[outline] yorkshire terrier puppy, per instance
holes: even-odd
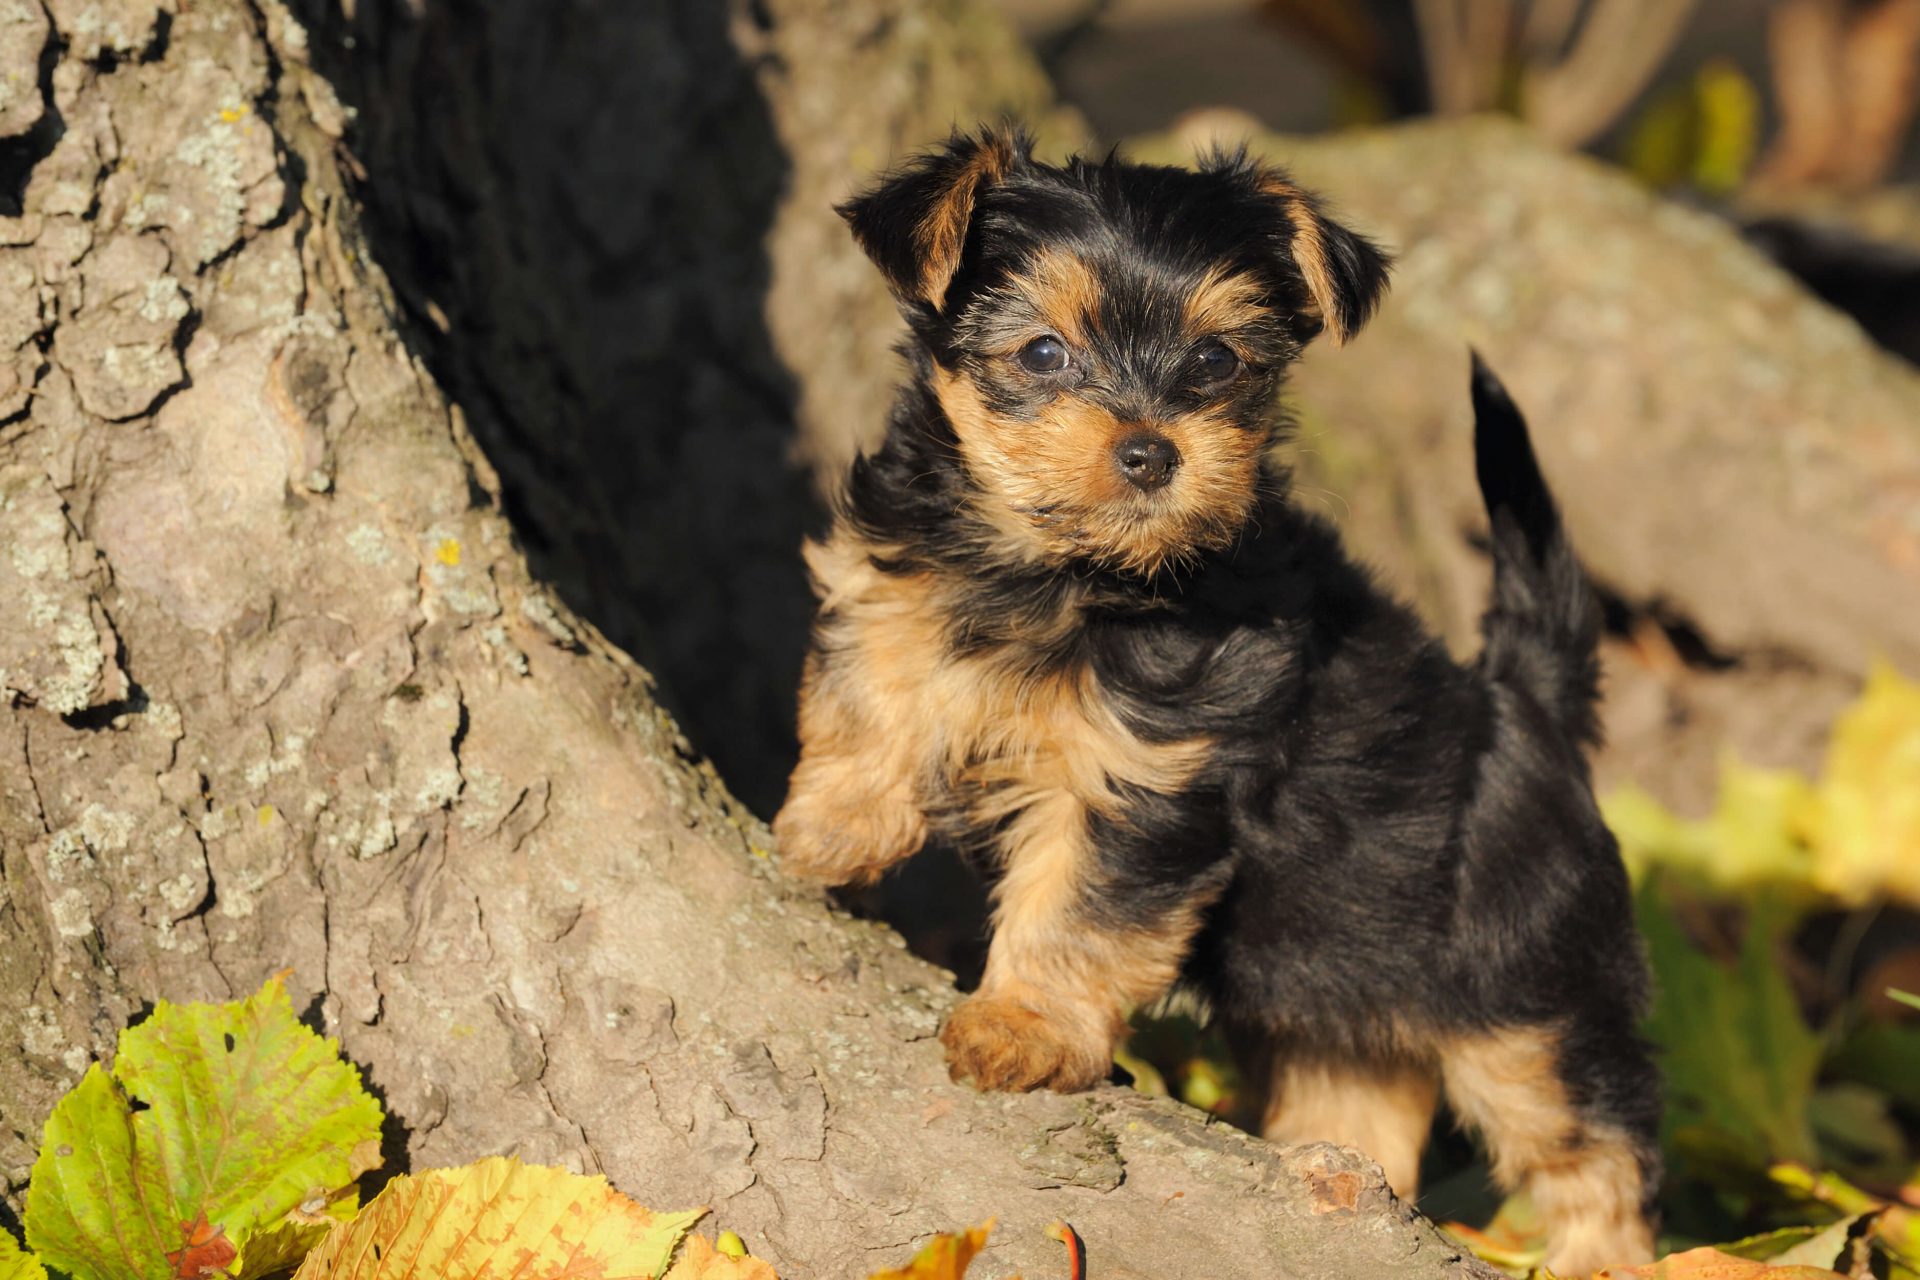
[[[956,842],[995,877],[993,935],[982,985],[955,1010],[941,1033],[953,1075],[987,1089],[1083,1088],[1106,1077],[1129,1012],[1181,982],[1198,989],[1268,1093],[1263,1131],[1276,1141],[1336,1140],[1365,1150],[1409,1201],[1439,1094],[1485,1138],[1501,1185],[1528,1190],[1551,1230],[1550,1266],[1562,1276],[1649,1258],[1659,1081],[1636,1029],[1648,987],[1622,864],[1593,799],[1583,747],[1594,740],[1599,612],[1537,467],[1524,423],[1493,375],[1475,360],[1477,473],[1492,525],[1494,589],[1479,660],[1463,668],[1347,557],[1330,527],[1292,504],[1271,454],[1283,372],[1317,334],[1341,343],[1369,318],[1387,282],[1387,259],[1272,166],[1218,154],[1193,171],[1108,160],[1041,164],[1018,133],[984,131],[913,162],[840,210],[905,311],[909,373],[879,450],[854,464],[830,537],[806,550],[821,608],[800,697],[801,756],[775,827],[786,868],[835,883],[869,880],[934,838]]]

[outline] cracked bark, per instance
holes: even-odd
[[[643,670],[532,577],[502,513],[501,485],[418,350],[488,343],[473,293],[442,339],[411,326],[381,272],[339,134],[348,114],[313,65],[316,41],[276,0],[59,0],[0,15],[10,32],[47,30],[40,107],[0,101],[0,174],[18,174],[0,225],[0,274],[33,302],[0,318],[16,388],[0,386],[0,701],[0,1162],[14,1209],[45,1113],[147,998],[225,999],[281,968],[388,1103],[392,1163],[427,1168],[494,1152],[607,1173],[621,1189],[660,1207],[704,1202],[789,1276],[854,1274],[929,1232],[999,1214],[1002,1226],[984,1274],[1057,1266],[1045,1221],[1074,1220],[1112,1275],[1189,1275],[1198,1256],[1271,1277],[1483,1274],[1389,1197],[1369,1163],[1329,1147],[1280,1151],[1165,1104],[1109,1089],[1079,1097],[983,1097],[948,1084],[932,1034],[953,995],[947,976],[773,872],[764,831],[685,745]],[[806,54],[778,4],[741,13],[738,39],[772,61]],[[672,5],[658,50],[700,53],[714,6]],[[663,412],[724,431],[736,401],[702,381]],[[834,9],[888,39],[936,40],[881,4]],[[497,406],[485,407],[496,458],[537,470],[537,436],[514,442]],[[436,30],[431,22],[364,55],[391,71]],[[924,65],[872,100],[912,101]],[[764,229],[747,223],[719,239],[716,262]],[[762,424],[786,406],[748,386]],[[548,441],[555,450],[605,449],[592,435]],[[573,526],[589,550],[603,509]],[[913,20],[960,23],[965,12],[940,8]],[[358,20],[404,21],[371,4]]]

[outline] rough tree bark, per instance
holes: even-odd
[[[690,753],[635,664],[531,575],[502,509],[500,480],[414,345],[506,356],[472,299],[439,347],[404,320],[346,176],[342,103],[312,65],[319,41],[271,0],[2,0],[0,135],[0,859],[0,1160],[15,1209],[43,1115],[147,998],[229,998],[282,967],[390,1108],[389,1168],[456,1163],[490,1151],[606,1172],[623,1190],[660,1207],[705,1202],[788,1275],[847,1275],[898,1257],[922,1234],[999,1213],[1002,1225],[985,1274],[1051,1274],[1059,1261],[1040,1225],[1067,1216],[1093,1241],[1107,1275],[1195,1275],[1197,1258],[1260,1276],[1486,1275],[1390,1198],[1371,1164],[1331,1147],[1279,1151],[1167,1105],[1109,1088],[1079,1097],[984,1097],[947,1084],[932,1032],[954,995],[946,976],[774,872],[764,830]],[[602,144],[650,155],[670,179],[728,186],[733,124],[696,115]],[[661,401],[718,436],[720,457],[780,442],[777,430],[732,438],[741,390],[691,342],[686,379]],[[653,61],[701,77],[710,4],[658,5]],[[499,457],[517,470],[614,447],[563,416]],[[637,375],[633,450],[663,448]],[[743,234],[715,203],[713,272]],[[591,506],[575,525],[589,542],[621,512]],[[679,326],[670,315],[660,329],[724,344],[736,330]],[[677,527],[643,510],[629,548]],[[776,6],[745,6],[739,20],[777,32]],[[537,259],[519,303],[542,315]],[[785,400],[767,400],[753,421],[778,424]],[[644,253],[608,294],[645,279]],[[568,198],[595,199],[590,168]],[[583,234],[554,209],[553,236]]]

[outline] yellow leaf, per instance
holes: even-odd
[[[1806,1266],[1772,1267],[1765,1262],[1739,1258],[1708,1246],[1672,1255],[1658,1262],[1631,1268],[1606,1268],[1596,1274],[1594,1280],[1845,1280],[1837,1273],[1820,1267]]]
[[[463,1167],[395,1178],[352,1222],[336,1228],[308,1255],[295,1280],[392,1280],[415,1276],[444,1276],[472,1280],[533,1280],[590,1274],[605,1280],[650,1280],[663,1274],[678,1243],[705,1209],[658,1215],[617,1192],[603,1179],[493,1156]]]
[[[1713,59],[1699,69],[1691,83],[1653,94],[1627,131],[1623,159],[1630,170],[1651,186],[1665,188],[1688,182],[1702,192],[1725,195],[1738,187],[1751,167],[1759,139],[1761,105],[1759,91],[1737,65],[1725,59]]]
[[[868,1280],[961,1280],[974,1258],[983,1250],[994,1221],[990,1220],[985,1224],[959,1233],[938,1235],[920,1250],[906,1267],[875,1272]]]
[[[1719,796],[1714,813],[1703,822],[1681,820],[1642,792],[1627,788],[1609,797],[1603,807],[1630,871],[1638,881],[1653,867],[1677,873],[1696,886],[1745,896],[1761,888],[1798,905],[1860,905],[1881,896],[1920,906],[1920,686],[1882,663],[1873,669],[1860,698],[1836,720],[1818,785],[1790,772],[1753,768],[1728,757],[1722,764]]]
[[[1920,683],[1906,680],[1889,666],[1876,664],[1861,696],[1837,721],[1829,745],[1812,825],[1817,864],[1817,878],[1822,888],[1849,902],[1860,902],[1882,892],[1910,904],[1920,904]]]
[[[1442,1230],[1456,1239],[1482,1260],[1508,1272],[1528,1273],[1542,1265],[1548,1246],[1546,1229],[1528,1195],[1521,1193],[1504,1201],[1492,1221],[1484,1229],[1476,1229],[1457,1222],[1442,1223]]]
[[[1163,1073],[1150,1061],[1132,1051],[1131,1045],[1123,1044],[1114,1051],[1114,1061],[1129,1074],[1137,1091],[1152,1096],[1169,1096],[1169,1089]]]
[[[664,1280],[778,1280],[774,1268],[763,1260],[744,1255],[736,1256],[718,1250],[703,1237],[693,1236],[688,1238],[685,1249]]]
[[[333,1196],[316,1194],[291,1211],[277,1223],[260,1229],[246,1241],[233,1268],[237,1280],[254,1280],[291,1273],[299,1263],[337,1224],[352,1221],[359,1209],[358,1188],[354,1187]]]
[[[1718,195],[1729,194],[1741,185],[1751,168],[1760,137],[1762,113],[1760,94],[1750,79],[1728,58],[1715,58],[1698,70],[1693,87],[1698,111],[1697,149],[1692,162],[1692,180],[1699,190]]]
[[[1789,772],[1752,768],[1729,756],[1721,761],[1719,794],[1713,815],[1700,822],[1679,818],[1646,793],[1627,787],[1607,798],[1602,811],[1620,843],[1623,859],[1637,882],[1653,868],[1680,873],[1688,881],[1719,892],[1740,894],[1771,885],[1805,898],[1814,875],[1814,855],[1808,844],[1809,813],[1816,799],[1807,780]]]
[[[1719,853],[1714,865],[1722,886],[1748,888],[1771,885],[1799,892],[1797,896],[1807,898],[1805,887],[1813,873],[1814,854],[1809,846],[1809,813],[1815,802],[1815,792],[1804,777],[1794,772],[1753,767],[1728,759],[1722,762],[1719,794],[1711,821]]]
[[[24,1251],[5,1228],[0,1228],[0,1280],[47,1280],[47,1272],[34,1256]]]

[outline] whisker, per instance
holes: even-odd
[[[1339,504],[1343,519],[1350,519],[1352,515],[1352,508],[1344,496],[1335,491],[1315,486],[1298,486],[1295,491],[1303,496],[1311,495],[1328,499]]]

